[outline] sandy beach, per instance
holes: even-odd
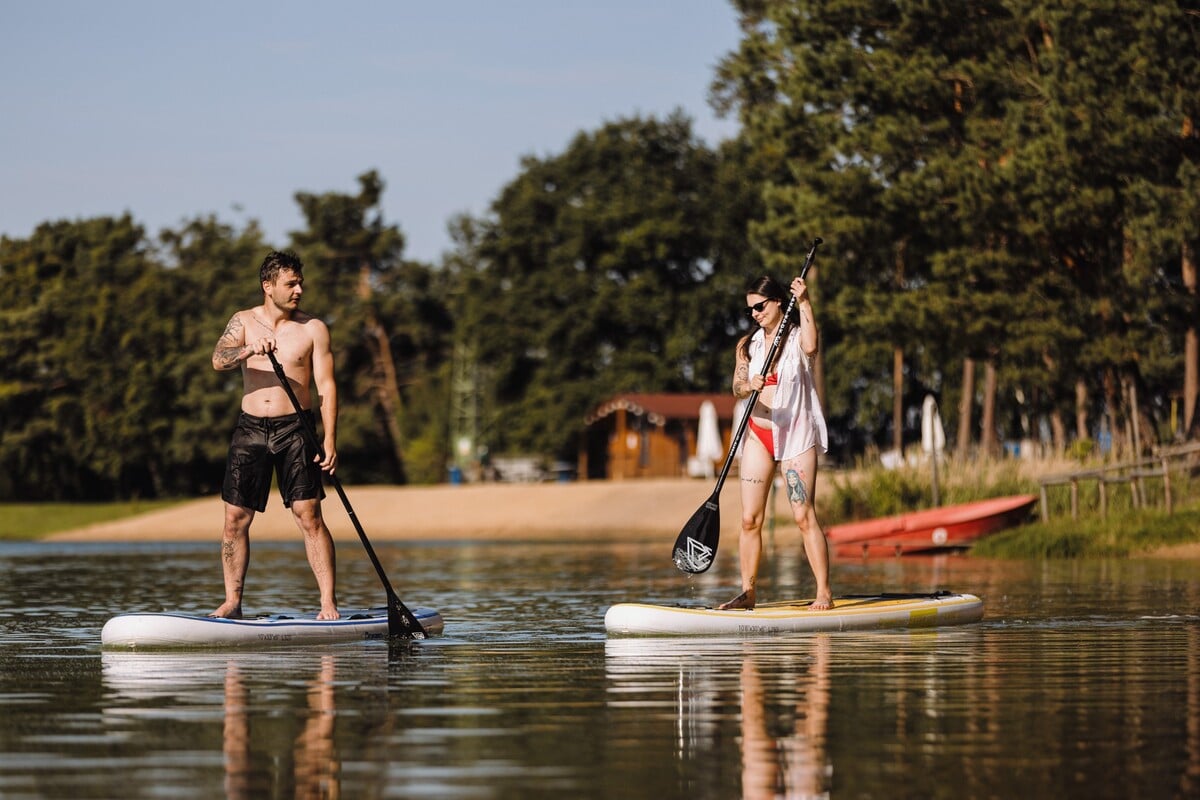
[[[662,539],[668,545],[712,492],[715,482],[701,479],[650,479],[620,482],[600,481],[556,483],[438,485],[413,487],[345,486],[345,491],[359,521],[371,541],[483,539],[540,540],[601,536],[631,540]],[[223,518],[223,502],[215,496],[187,502],[170,508],[48,536],[47,541],[219,540]],[[266,510],[254,519],[251,536],[258,540],[298,540],[299,532],[277,495],[272,495]],[[722,536],[736,536],[741,521],[737,479],[726,481],[719,501]],[[323,506],[329,526],[336,540],[357,540],[357,533],[339,497],[331,488]],[[785,511],[783,502],[777,499],[777,510]],[[776,534],[787,536],[783,525]]]
[[[710,495],[715,482],[703,479],[647,479],[616,482],[598,481],[564,483],[499,483],[405,487],[378,486],[344,487],[355,513],[370,541],[463,540],[568,540],[593,536],[630,541],[663,541],[668,548],[688,520]],[[217,495],[186,502],[170,508],[46,536],[45,541],[218,541],[223,519],[223,503]],[[299,540],[299,532],[277,495],[272,495],[266,511],[256,516],[251,535],[256,540]],[[724,484],[719,503],[722,538],[728,544],[737,535],[740,523],[740,503],[736,478]],[[357,540],[357,533],[338,495],[331,488],[323,506],[335,540]],[[1200,541],[1161,548],[1141,556],[1180,559],[1200,558]],[[800,543],[795,526],[779,523],[774,534],[776,541]],[[773,496],[777,518],[785,520],[788,510],[778,491]]]

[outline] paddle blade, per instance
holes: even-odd
[[[388,618],[389,636],[407,639],[427,639],[427,634],[420,622],[403,604],[396,595],[391,595],[388,600]]]
[[[680,570],[690,573],[702,573],[709,569],[714,561],[719,541],[720,527],[720,519],[718,502],[714,493],[691,517],[677,538],[673,550],[673,561]]]

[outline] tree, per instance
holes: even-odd
[[[740,327],[730,289],[739,294],[757,262],[741,248],[736,226],[745,185],[731,165],[739,157],[736,148],[720,156],[694,140],[689,120],[677,114],[664,121],[636,118],[608,123],[595,132],[578,134],[562,154],[544,159],[524,158],[521,174],[503,189],[491,208],[491,217],[478,223],[472,252],[459,263],[456,328],[474,337],[473,348],[488,373],[483,430],[493,450],[522,450],[564,457],[572,455],[579,423],[600,398],[622,391],[684,391],[728,386],[733,335]],[[738,212],[722,220],[722,212],[731,207]]]
[[[222,483],[229,436],[240,408],[242,389],[241,371],[215,371],[211,363],[212,349],[234,312],[262,303],[262,291],[258,276],[259,266],[269,249],[256,222],[239,229],[208,216],[185,221],[178,230],[163,230],[158,237],[163,265],[158,276],[168,297],[184,299],[187,311],[175,312],[175,353],[160,366],[166,371],[164,393],[170,430],[157,444],[172,467],[163,483],[168,493],[179,495],[219,493]]]
[[[382,427],[392,480],[405,481],[404,405],[390,327],[381,307],[388,300],[379,296],[380,283],[400,264],[405,239],[397,226],[384,224],[380,204],[385,183],[373,169],[359,176],[359,192],[355,195],[330,192],[319,195],[300,191],[295,195],[308,227],[292,234],[325,298],[321,304],[334,335],[335,357],[339,365],[339,385],[349,386],[348,398],[370,396]],[[367,421],[353,420],[346,433],[356,430]],[[366,439],[356,436],[355,443],[366,448]]]
[[[1150,175],[1155,190],[1144,189],[1142,230],[1161,220],[1165,208],[1187,224],[1173,238],[1187,274],[1195,223],[1182,200],[1194,147],[1196,20],[1178,2],[1160,2],[1135,8],[1104,0],[1063,9],[1019,0],[981,0],[944,6],[888,0],[744,0],[737,5],[744,34],[738,51],[721,62],[714,87],[722,108],[738,110],[747,139],[766,162],[765,217],[751,231],[768,264],[787,265],[815,229],[830,242],[819,291],[827,321],[825,356],[856,367],[845,379],[833,373],[831,405],[858,409],[855,417],[838,421],[872,430],[891,369],[893,446],[898,445],[912,385],[935,384],[956,372],[973,381],[975,361],[1016,413],[1000,415],[991,405],[1000,398],[985,390],[983,418],[1028,436],[1035,417],[1048,416],[1058,432],[1080,385],[1109,388],[1108,413],[1122,413],[1116,387],[1145,381],[1153,368],[1155,385],[1174,356],[1164,334],[1179,317],[1173,282],[1138,269],[1129,189]],[[971,419],[973,384],[962,386],[962,427]],[[987,424],[984,450],[995,450],[997,429]],[[1133,314],[1113,302],[1118,296],[1138,310]],[[951,357],[967,366],[950,370]]]
[[[153,496],[159,492],[168,466],[156,444],[167,430],[165,365],[172,355],[174,315],[158,313],[171,305],[157,277],[156,265],[146,256],[143,230],[128,216],[42,224],[28,241],[3,240],[0,250],[0,342],[10,355],[0,393],[0,416],[6,420],[0,454],[0,471],[7,475],[7,494],[33,499],[105,499],[115,496]]]

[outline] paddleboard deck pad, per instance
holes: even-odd
[[[605,615],[605,627],[609,636],[761,636],[800,632],[865,630],[897,628],[927,628],[979,622],[983,614],[983,603],[977,596],[944,591],[924,594],[908,594],[848,595],[834,599],[833,608],[826,610],[809,610],[811,600],[785,601],[759,604],[754,610],[719,610],[714,608],[625,603],[610,606]]]
[[[101,647],[115,649],[142,649],[229,647],[257,647],[275,645],[306,645],[384,639],[388,638],[388,613],[385,607],[357,610],[341,610],[341,619],[331,621],[317,620],[315,614],[278,614],[239,619],[226,619],[178,612],[121,614],[108,620],[101,631]],[[441,615],[434,609],[417,607],[410,609],[428,635],[441,634],[444,625]]]

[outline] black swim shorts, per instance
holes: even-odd
[[[324,499],[320,464],[314,461],[315,454],[306,444],[301,420],[298,414],[264,418],[242,412],[232,435],[221,497],[228,503],[261,512],[265,510],[271,487],[273,472],[278,476],[279,489],[285,506],[290,507],[294,500]],[[311,423],[312,413],[305,411]]]

